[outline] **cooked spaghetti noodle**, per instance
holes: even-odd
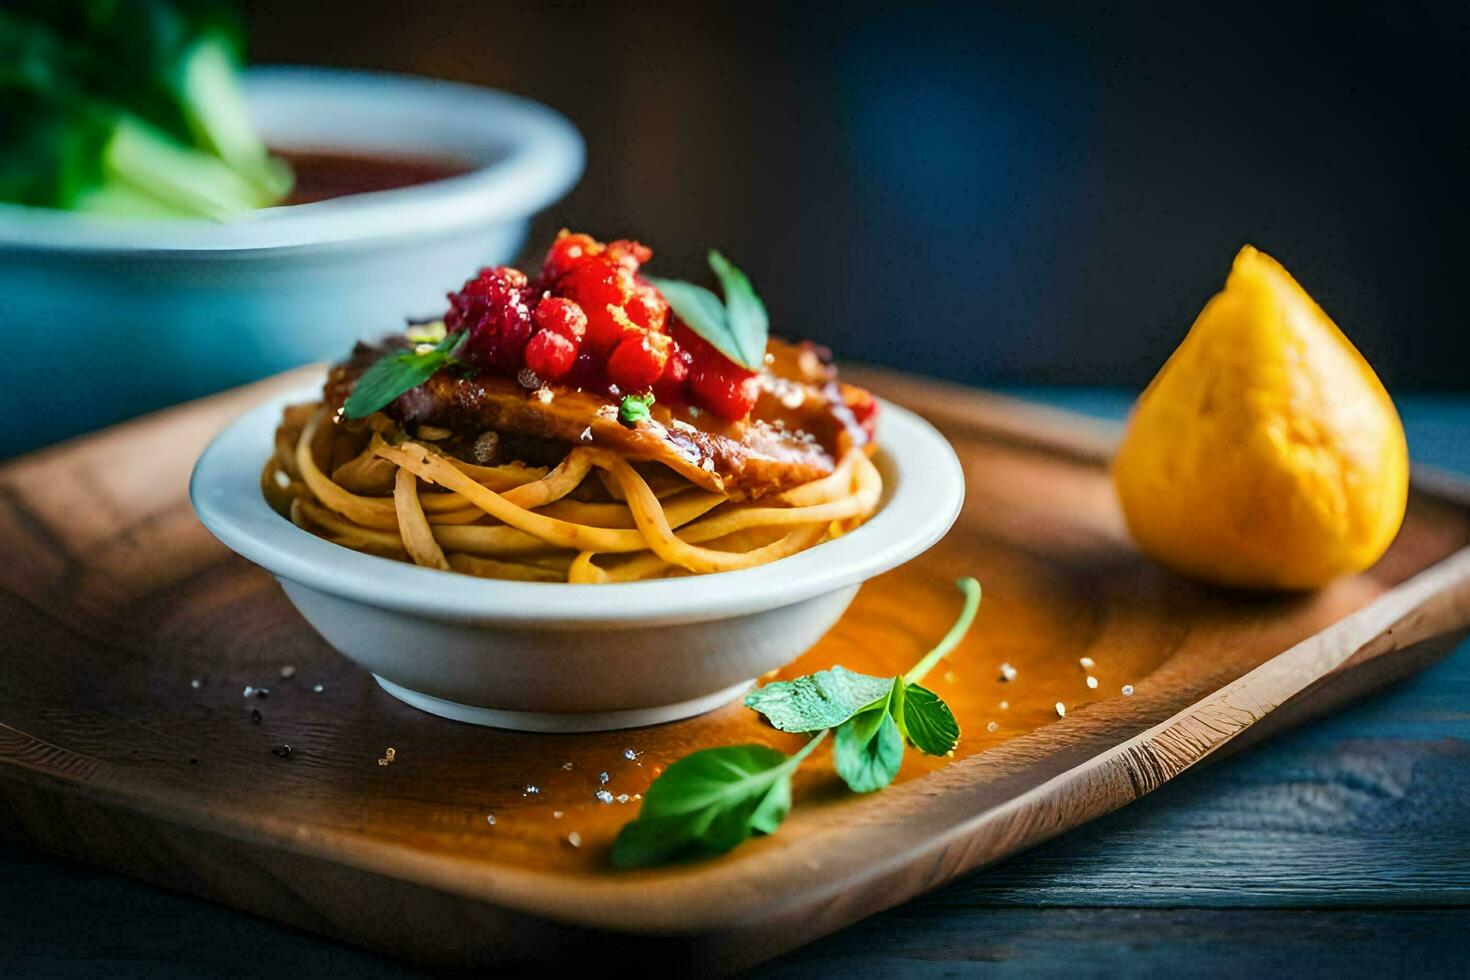
[[[383,413],[352,422],[323,404],[293,406],[287,410],[262,475],[262,490],[273,508],[307,531],[354,550],[486,578],[549,582],[603,583],[749,568],[783,558],[850,531],[876,511],[882,490],[881,477],[862,446],[849,448],[829,474],[758,501],[743,500],[699,486],[661,465],[606,448],[575,446],[552,468],[513,463],[486,466],[455,457],[436,444],[450,434],[420,425],[416,439]]]

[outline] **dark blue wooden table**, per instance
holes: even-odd
[[[1468,643],[1442,663],[1352,709],[1185,776],[1131,806],[1035,850],[795,952],[759,971],[768,976],[954,974],[1107,976],[1130,973],[1218,976],[1466,975],[1463,951],[1470,937],[1470,648]],[[0,975],[352,974],[360,978],[413,972],[392,961],[223,908],[24,851],[0,848]],[[1399,398],[1415,460],[1470,475],[1470,396],[1426,395]],[[1105,390],[1021,389],[1012,393],[1103,416],[1122,417],[1132,394]]]

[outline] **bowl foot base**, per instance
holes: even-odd
[[[540,733],[571,733],[614,730],[646,726],[680,720],[711,711],[736,699],[750,687],[754,680],[744,681],[708,695],[680,703],[655,707],[598,712],[563,713],[505,710],[466,705],[410,690],[375,674],[375,681],[390,695],[417,709],[452,720],[490,727]]]

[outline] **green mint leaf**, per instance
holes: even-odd
[[[760,364],[748,363],[742,346],[733,333],[725,306],[713,292],[699,285],[679,280],[648,277],[650,282],[657,288],[683,323],[730,360],[750,370],[759,370]]]
[[[754,290],[747,276],[715,250],[708,253],[708,263],[720,281],[724,295],[728,326],[737,346],[743,355],[738,361],[751,370],[760,370],[766,353],[769,330],[769,320],[765,306]]]
[[[723,853],[757,833],[773,833],[791,808],[790,774],[823,738],[819,735],[791,757],[762,745],[740,745],[700,750],[670,765],[647,789],[638,818],[623,827],[614,843],[611,858],[614,865],[622,869],[656,865],[690,853]]]
[[[902,716],[898,719],[903,735],[918,749],[927,755],[943,756],[954,750],[959,740],[960,728],[950,708],[937,694],[917,684],[908,684],[905,690]]]
[[[888,697],[894,680],[850,671],[840,666],[829,669],[785,681],[774,682],[749,692],[744,699],[745,705],[763,715],[777,729],[789,732],[812,732],[839,726],[860,711]]]
[[[382,409],[403,393],[425,382],[440,369],[454,362],[457,353],[467,336],[467,331],[447,336],[431,349],[386,355],[367,369],[355,384],[344,405],[344,416],[353,419],[364,418]]]
[[[905,690],[900,677],[890,681],[890,694],[883,701],[856,714],[837,729],[834,745],[834,766],[838,774],[852,791],[862,793],[872,792],[888,786],[897,775],[901,766],[904,747],[904,740],[897,721],[902,715]]]
[[[709,289],[684,281],[649,277],[649,281],[661,292],[677,316],[692,330],[733,362],[751,371],[762,371],[768,342],[769,326],[767,311],[745,274],[716,251],[711,250],[708,257],[709,265],[720,281],[724,296],[723,302]]]
[[[648,420],[651,416],[650,408],[655,399],[651,392],[641,395],[629,395],[622,398],[618,413],[618,422],[626,428],[633,428],[638,422]]]

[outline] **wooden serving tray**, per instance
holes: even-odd
[[[1096,423],[930,382],[870,371],[861,380],[927,416],[953,441],[968,471],[968,502],[952,534],[925,556],[866,585],[842,622],[784,676],[839,664],[874,673],[900,673],[949,626],[957,609],[956,576],[977,575],[987,595],[974,631],[929,681],[955,709],[965,732],[956,759],[907,758],[899,784],[867,797],[846,793],[819,756],[801,772],[795,810],[776,836],[753,841],[723,858],[632,874],[607,868],[607,846],[659,768],[697,747],[753,740],[789,749],[798,745],[737,704],[688,722],[624,732],[560,736],[518,734],[465,726],[417,712],[380,692],[367,673],[334,653],[301,621],[270,576],[224,550],[194,519],[184,494],[199,449],[227,420],[271,391],[304,382],[301,372],[149,417],[12,463],[0,470],[0,832],[15,840],[428,964],[496,966],[594,961],[730,970],[770,957],[1121,806],[1214,754],[1328,709],[1415,669],[1454,646],[1470,622],[1470,494],[1453,482],[1419,475],[1399,540],[1376,568],[1310,596],[1272,597],[1225,592],[1178,579],[1137,555],[1124,534],[1104,464],[1114,431]],[[270,687],[266,699],[242,696],[246,685]],[[1003,661],[1019,671],[1009,684],[998,678]]]

